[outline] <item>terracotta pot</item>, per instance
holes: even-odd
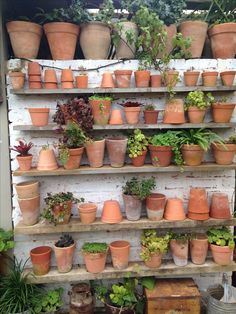
[[[150,153],[152,165],[156,167],[158,166],[162,167],[166,167],[170,165],[172,156],[172,150],[171,146],[156,146],[149,144],[148,146]]]
[[[11,83],[13,90],[18,90],[23,88],[24,87],[25,79],[25,74],[21,72],[10,72],[9,75],[11,82]]]
[[[81,147],[77,148],[69,149],[69,157],[68,161],[64,164],[64,168],[68,170],[74,169],[78,169],[80,166],[81,161],[84,150],[84,147]]]
[[[191,188],[190,191],[188,205],[188,214],[191,214],[187,216],[191,219],[193,219],[190,217],[194,217],[193,214],[206,214],[198,217],[202,218],[199,220],[203,220],[203,218],[204,218],[208,219],[209,217],[209,208],[206,190],[203,188]],[[195,219],[198,220],[200,219]]]
[[[224,165],[228,165],[233,163],[233,161],[236,151],[236,144],[221,144],[213,143],[212,145],[212,149],[215,160],[217,164]]]
[[[139,122],[139,118],[141,110],[141,108],[139,107],[124,107],[125,116],[128,124],[137,124]]]
[[[157,110],[144,110],[144,120],[145,124],[155,124],[157,123],[159,111]]]
[[[189,122],[195,124],[202,123],[205,117],[206,113],[206,109],[200,109],[196,107],[189,107],[188,110],[188,114]]]
[[[74,87],[74,83],[72,82],[62,82],[61,84],[61,88],[64,89],[73,89]]]
[[[203,160],[204,155],[204,151],[199,145],[195,145],[191,144],[191,145],[184,144],[183,146],[182,144],[181,150],[184,161],[187,166],[197,166],[201,164]]]
[[[188,50],[191,54],[191,58],[200,58],[202,54],[203,49],[207,34],[208,25],[206,22],[202,21],[185,21],[180,24],[179,30],[182,34],[184,38],[189,37],[191,38],[191,45],[189,49]]]
[[[48,108],[28,108],[28,112],[29,111],[32,123],[32,125],[37,126],[43,126],[48,125],[49,113],[50,109]]]
[[[44,75],[44,82],[51,83],[56,83],[57,85],[57,80],[56,71],[53,69],[47,69],[49,70],[45,70]]]
[[[74,58],[75,50],[79,33],[79,26],[71,23],[59,22],[50,22],[52,23],[47,23],[43,25],[44,31],[46,35],[50,49],[51,54],[53,60],[73,60]]]
[[[37,196],[33,198],[21,199],[18,198],[18,201],[19,205],[22,215],[23,220],[23,224],[30,226],[31,226],[37,223],[39,219],[40,209],[40,197],[38,194]]]
[[[103,99],[105,100],[89,100],[89,104],[90,104],[92,108],[92,112],[94,121],[95,124],[100,125],[105,125],[108,123],[110,114],[111,104],[111,100],[107,100]]]
[[[235,45],[236,27],[236,23],[231,22],[233,23],[224,23],[216,25],[215,25],[208,30],[208,34],[210,38],[213,57],[215,59],[219,58],[224,59],[234,59],[236,50]]]
[[[114,71],[116,82],[116,87],[119,88],[130,88],[130,84],[132,73],[134,71],[130,70],[116,70]]]
[[[40,82],[29,82],[29,89],[42,89],[42,83]]]
[[[132,221],[136,221],[140,219],[141,215],[142,203],[142,201],[135,197],[131,195],[127,195],[123,194],[123,198],[125,209],[126,216],[128,220]]]
[[[196,213],[188,212],[188,218],[194,220],[201,221],[208,220],[209,218],[209,213]]]
[[[62,69],[61,74],[61,82],[72,82],[74,81],[73,72],[71,69]]]
[[[235,76],[236,72],[236,71],[223,71],[225,72],[221,72],[220,75],[223,85],[228,86],[233,86]]]
[[[57,83],[44,83],[44,88],[47,89],[57,89],[58,87]]]
[[[135,76],[135,83],[137,88],[140,88],[149,87],[150,79],[150,71],[146,70],[139,70],[141,71],[136,71],[134,72]]]
[[[112,224],[114,223],[118,223],[122,221],[122,215],[119,202],[114,200],[108,200],[104,202],[102,213],[101,220],[103,223],[108,223]]]
[[[39,276],[44,275],[48,273],[50,269],[51,257],[51,251],[52,251],[51,247],[47,246],[40,246],[31,250],[30,253],[31,260],[33,267],[33,273],[37,276]]]
[[[29,62],[28,65],[28,74],[29,78],[32,76],[39,76],[41,79],[41,67],[39,63],[37,62]]]
[[[149,268],[159,268],[161,266],[162,260],[162,255],[159,253],[155,253],[151,254],[150,260],[146,261],[144,261],[145,265]]]
[[[172,99],[166,104],[165,109],[163,120],[163,123],[176,124],[181,124],[186,122],[185,118],[184,109],[184,103],[182,99]]]
[[[130,243],[127,241],[118,240],[111,243],[110,243],[109,247],[110,249],[113,267],[116,269],[124,269],[128,267],[129,258],[130,248]]]
[[[41,149],[39,153],[39,157],[38,161],[37,170],[41,171],[46,170],[54,170],[58,168],[57,162],[55,156],[54,150],[52,149],[46,148],[48,149]]]
[[[206,235],[204,234],[197,234],[195,238],[191,239],[190,244],[190,251],[192,263],[193,263],[197,265],[201,265],[205,263],[208,251],[208,239]]]
[[[55,258],[56,256],[57,269],[59,273],[65,273],[69,272],[72,268],[73,263],[73,259],[75,248],[75,243],[68,247],[56,247],[58,246],[54,245]]]
[[[222,219],[228,219],[232,218],[228,196],[227,194],[223,193],[213,193],[212,196],[210,210],[210,216],[211,218]]]
[[[216,103],[212,104],[212,113],[213,121],[216,123],[226,123],[230,122],[235,106],[235,104],[227,103]]]
[[[102,272],[105,268],[106,260],[107,256],[107,252],[105,253],[88,253],[82,252],[82,253],[87,271],[91,273],[98,273]]]
[[[90,143],[91,142],[87,142],[85,147],[90,167],[97,168],[102,167],[103,165],[104,154],[105,148],[105,139],[102,140],[94,141]]]
[[[54,206],[52,209],[52,213],[56,222],[56,224],[65,225],[63,224],[68,224],[70,220],[71,216],[72,206],[72,201],[66,201],[62,203]],[[62,214],[63,212],[63,216]]]
[[[126,152],[127,144],[128,139],[124,137],[111,137],[106,139],[106,145],[108,153],[109,160],[112,167],[123,167],[124,165]]]
[[[185,266],[188,264],[188,241],[184,242],[173,239],[171,239],[170,242],[170,248],[175,265],[180,267]]]
[[[175,36],[177,32],[177,28],[175,24],[172,24],[168,26],[164,25],[164,28],[167,33],[167,39],[165,51],[168,55],[169,54],[172,52],[173,48],[173,39]]]
[[[198,71],[188,71],[184,72],[184,80],[185,86],[196,86],[198,82],[198,79],[200,75],[200,72]]]
[[[183,205],[183,200],[179,198],[168,198],[167,201],[164,213],[164,217],[166,220],[177,221],[185,220],[186,217]]]
[[[147,150],[146,150],[144,151],[143,151],[141,155],[136,157],[131,158],[132,164],[133,166],[138,167],[142,167],[144,165],[146,156],[147,154]]]
[[[115,84],[113,78],[113,73],[105,72],[107,73],[103,73],[102,75],[101,88],[115,88]]]
[[[214,71],[206,71],[208,72],[203,72],[202,75],[203,86],[209,87],[213,87],[216,86],[218,74],[218,72]]]
[[[151,195],[147,197],[146,202],[146,207],[148,219],[152,220],[153,221],[158,221],[162,219],[163,217],[166,200],[166,198],[164,194],[156,193],[152,193]]]
[[[151,75],[151,87],[155,88],[157,87],[161,87],[161,75],[157,74],[153,75]]]
[[[35,23],[23,21],[11,21],[6,24],[7,30],[9,34],[12,47],[15,57],[18,58],[35,59],[37,58],[40,42],[42,35],[42,26]]]
[[[23,199],[33,198],[39,195],[39,182],[37,181],[27,181],[25,182],[17,183],[15,186],[15,188],[17,192],[18,198]]]
[[[175,87],[178,81],[179,73],[178,71],[170,70],[165,72],[162,78],[163,80],[164,85],[170,87]]]
[[[227,246],[219,246],[212,244],[210,244],[210,247],[212,254],[213,259],[215,263],[224,266],[230,264],[232,260],[233,254],[233,249],[231,249]]]
[[[110,27],[106,24],[101,22],[95,21],[97,22],[91,22],[81,25],[80,41],[80,45],[84,55],[85,60],[86,59],[101,60],[109,58],[108,57],[109,51],[111,43],[111,32]]]
[[[105,303],[105,313],[108,314],[135,314],[135,310],[133,309],[132,309],[125,307],[122,308],[113,306],[107,303]]]
[[[82,203],[84,204],[79,204],[78,207],[79,212],[81,221],[84,224],[89,224],[93,223],[96,219],[96,217],[97,205],[93,203]]]
[[[113,109],[111,113],[109,124],[112,125],[121,125],[123,124],[123,120],[122,113],[120,109]]]
[[[31,82],[40,82],[41,84],[41,76],[39,75],[29,75],[28,81]]]
[[[76,87],[80,89],[84,89],[88,88],[88,75],[78,75],[80,76],[75,76],[76,86]]]
[[[31,169],[32,163],[32,157],[34,156],[30,155],[24,156],[17,155],[16,158],[18,162],[19,166],[19,170],[24,171],[29,171]]]

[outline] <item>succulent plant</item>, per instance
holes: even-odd
[[[74,239],[69,234],[65,234],[61,236],[59,240],[55,243],[55,246],[58,247],[62,248],[64,247],[68,247],[74,244]]]
[[[35,145],[31,142],[28,143],[22,140],[19,140],[19,144],[12,147],[11,149],[12,151],[16,151],[19,155],[20,156],[26,156],[30,155],[29,152],[29,150]]]

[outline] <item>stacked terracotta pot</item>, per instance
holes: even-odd
[[[205,220],[209,219],[209,208],[206,190],[203,188],[191,188],[190,191],[188,207],[188,218],[195,220]]]
[[[39,63],[35,62],[29,62],[28,67],[28,74],[29,88],[32,89],[40,89],[42,88],[41,73],[41,69]]]
[[[64,89],[69,89],[74,88],[74,80],[73,73],[71,69],[63,69],[61,72],[61,88]]]
[[[49,70],[45,70],[44,75],[44,88],[47,89],[56,89],[58,88],[57,81],[56,71],[52,69],[47,69]]]

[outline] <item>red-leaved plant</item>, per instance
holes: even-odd
[[[31,142],[28,143],[22,140],[19,140],[19,144],[14,146],[13,145],[13,149],[12,147],[11,150],[16,151],[19,155],[20,156],[29,156],[30,154],[29,155],[29,150],[35,145]]]

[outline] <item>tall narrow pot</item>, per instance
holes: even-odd
[[[111,104],[111,100],[107,100],[103,99],[104,100],[89,100],[89,102],[92,108],[92,112],[95,125],[96,124],[101,125],[105,125],[108,123],[110,115]]]
[[[39,153],[39,157],[37,166],[37,170],[41,171],[48,170],[56,170],[58,167],[55,155],[54,150],[49,148],[42,148]]]
[[[50,269],[51,257],[51,251],[52,251],[51,247],[45,246],[41,246],[33,249],[30,252],[31,261],[33,266],[33,271],[36,276],[39,276],[44,275],[48,273]]]
[[[75,243],[68,247],[56,247],[58,246],[54,245],[55,258],[56,256],[57,269],[59,273],[65,273],[69,272],[72,268],[73,263],[73,259],[75,248]]]
[[[190,242],[190,249],[191,259],[193,263],[197,265],[201,265],[204,264],[207,256],[208,250],[208,239],[206,235],[202,234],[197,234]]]
[[[113,242],[109,244],[111,254],[113,267],[117,269],[124,269],[128,267],[129,258],[130,248],[130,243],[127,241],[119,240]]]
[[[125,207],[125,211],[127,219],[131,221],[135,221],[139,220],[141,216],[142,202],[142,201],[137,198],[136,197],[131,195],[127,195],[123,194],[123,198]]]
[[[150,81],[150,71],[146,70],[139,70],[134,72],[135,76],[135,83],[137,88],[140,88],[149,87]]]
[[[23,220],[23,224],[30,226],[31,226],[37,223],[39,219],[40,211],[40,196],[38,195],[35,197],[23,199],[18,198],[18,201],[19,205],[22,215]]]
[[[105,149],[105,139],[96,141],[88,142],[87,142],[85,146],[88,159],[90,167],[98,168],[103,166],[104,153]]]
[[[235,108],[235,104],[229,103],[221,103],[217,102],[219,103],[213,103],[212,106],[212,111],[213,121],[216,123],[226,123],[230,122],[233,112]]]
[[[151,193],[150,196],[147,197],[146,201],[146,205],[147,215],[150,220],[154,221],[158,221],[162,219],[163,217],[165,207],[166,199],[165,195],[164,194],[156,193]]]
[[[111,166],[114,167],[123,167],[124,165],[126,152],[127,144],[128,139],[124,137],[111,137],[106,139],[106,145]]]
[[[212,149],[215,160],[217,164],[224,165],[228,165],[233,163],[233,161],[236,151],[236,144],[227,144],[213,143],[212,145]]]
[[[180,266],[182,267],[187,265],[188,261],[188,245],[189,245],[188,241],[182,241],[174,239],[173,238],[170,242],[170,247],[173,259],[176,266]]]
[[[188,217],[195,220],[204,220],[209,218],[209,207],[208,203],[207,194],[206,190],[203,188],[191,188],[190,191],[189,195],[188,208]],[[194,215],[197,214],[196,216]]]

